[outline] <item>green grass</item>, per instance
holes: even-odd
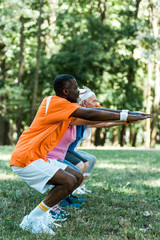
[[[97,157],[97,163],[90,177],[86,183],[87,187],[92,190],[92,194],[85,196],[87,201],[80,210],[73,209],[69,209],[70,215],[65,223],[63,223],[61,228],[55,229],[56,233],[55,240],[102,240],[104,239],[109,240],[134,239],[138,240],[147,239],[147,240],[160,239],[160,196],[159,192],[160,180],[160,152],[156,151],[106,150],[87,150]],[[19,225],[24,215],[28,214],[45,196],[32,189],[28,186],[13,173],[9,166],[9,160],[13,147],[0,147],[0,212],[0,239],[9,240],[18,240],[22,239],[31,240],[36,239],[49,240],[54,238],[47,235],[34,235],[20,229]]]

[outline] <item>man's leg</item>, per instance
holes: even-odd
[[[85,166],[85,161],[82,161],[81,159],[74,155],[74,151],[73,153],[67,152],[65,158],[66,160],[74,165],[81,170],[84,175],[85,170],[86,171],[88,167],[87,163]]]
[[[80,172],[81,173],[83,172],[73,164],[65,159],[63,161],[64,165],[65,164],[69,167],[75,169],[75,170]],[[62,161],[61,160],[57,160],[57,161],[62,163]]]
[[[55,205],[70,194],[81,184],[83,177],[81,173],[69,167],[67,167],[64,171],[60,169],[57,172],[48,182],[48,184],[55,185],[47,195],[44,200],[44,202],[47,206],[51,207]]]
[[[84,186],[84,182],[86,179],[90,174],[96,162],[96,157],[92,155],[82,151],[75,149],[77,150],[73,151],[72,156],[73,154],[73,158],[76,158],[84,162],[84,164],[88,164],[89,165],[84,174],[83,175],[83,181],[81,185],[77,190],[76,193],[83,194],[87,193],[91,193],[91,191],[86,189],[85,184]]]
[[[83,159],[87,160],[89,162],[89,166],[86,172],[86,173],[90,174],[95,165],[96,161],[96,157],[95,156],[81,150],[77,149],[75,149],[74,153],[75,153],[77,157],[83,161]]]
[[[29,215],[25,216],[23,220],[20,225],[21,228],[29,231],[33,233],[48,233],[52,235],[56,235],[55,234],[48,226],[52,223],[53,219],[48,217],[48,221],[47,221],[45,213],[49,211],[51,208],[65,197],[71,193],[75,188],[81,184],[83,177],[81,173],[75,170],[68,167],[66,167],[65,170],[59,169],[54,175],[48,182],[48,184],[55,185],[52,189],[47,195],[45,199],[35,208],[31,211]]]

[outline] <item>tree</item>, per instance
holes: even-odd
[[[40,56],[41,40],[41,29],[42,15],[41,17],[42,13],[42,0],[40,0],[39,3],[39,10],[38,27],[38,36],[37,49],[36,62],[36,66],[34,82],[33,98],[32,102],[31,117],[31,121],[32,121],[35,115],[36,109],[36,105],[38,89],[39,76],[40,60]]]
[[[160,58],[160,49],[159,51],[160,46],[160,42],[158,38],[159,36],[159,28],[158,23],[160,20],[159,16],[160,6],[159,1],[151,0],[150,2],[150,6],[151,10],[152,18],[153,35],[155,39],[156,43],[155,44],[155,59],[154,63],[155,71],[154,92],[153,111],[153,121],[152,125],[151,142],[151,147],[155,147],[157,131],[157,126],[159,110],[160,98]]]
[[[143,0],[126,1],[118,0],[98,0],[92,1],[88,0],[80,1],[63,0],[45,1],[42,7],[42,0],[21,1],[15,0],[1,0],[0,14],[2,15],[0,26],[1,35],[0,42],[0,75],[1,79],[0,84],[0,112],[2,125],[5,126],[3,139],[7,139],[9,132],[16,130],[18,137],[23,129],[28,126],[33,118],[38,107],[43,97],[52,94],[52,83],[55,76],[62,73],[69,73],[74,75],[77,79],[80,87],[85,85],[91,88],[96,94],[100,103],[105,107],[112,108],[137,110],[146,111],[146,110],[147,104],[151,104],[151,100],[154,100],[154,104],[147,109],[154,112],[153,124],[153,130],[151,135],[153,146],[154,146],[159,125],[158,113],[159,103],[159,39],[157,31],[159,31],[159,17],[156,12],[159,11],[159,3],[154,0],[147,1]],[[130,141],[132,145],[136,145],[136,136],[140,133],[140,128],[144,128],[144,123],[141,125],[120,127],[107,132],[111,137],[112,141],[119,141],[120,145],[125,145],[125,131],[130,132]],[[99,141],[105,142],[105,133],[103,129],[97,134]],[[8,120],[8,127],[3,123]],[[148,132],[151,132],[148,121]]]
[[[25,20],[22,14],[20,17],[21,28],[20,31],[20,47],[19,62],[18,79],[18,87],[22,82],[23,72],[24,56],[24,22]],[[17,133],[17,138],[18,140],[22,132],[23,128],[22,121],[23,117],[22,115],[22,111],[20,111],[18,116],[17,117],[16,121]]]

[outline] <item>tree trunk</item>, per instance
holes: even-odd
[[[103,23],[104,23],[106,16],[106,0],[98,0],[98,8],[100,13],[101,21]],[[103,75],[104,70],[103,67],[100,67],[99,71],[100,77],[101,75],[100,82],[101,83],[102,83]],[[104,44],[103,47],[104,48],[105,48]]]
[[[118,146],[119,145],[118,132],[117,128],[114,128],[113,131],[113,137],[112,142],[113,146]]]
[[[139,9],[139,7],[141,0],[136,0],[136,6],[135,19],[139,18],[138,17]]]
[[[134,129],[134,131],[130,126],[130,134],[129,141],[131,146],[134,147],[136,146],[137,130],[138,129]]]
[[[10,145],[11,143],[9,137],[9,132],[10,126],[9,121],[8,121],[1,116],[0,117],[0,145]]]
[[[17,118],[15,123],[16,123],[17,138],[17,140],[18,140],[22,133],[24,129],[23,125],[22,124],[22,116],[23,118],[22,112],[19,112],[19,114]]]
[[[41,18],[42,12],[42,0],[40,0],[39,14],[38,23],[38,44],[37,48],[36,63],[35,77],[34,82],[33,97],[31,113],[31,121],[33,120],[36,112],[36,105],[38,89],[39,76],[40,60],[40,56],[41,40],[41,28],[42,16]]]
[[[138,131],[134,132],[133,137],[132,145],[130,146],[135,147],[136,147],[136,140],[137,136],[137,132]]]
[[[125,144],[125,140],[126,126],[124,125],[122,125],[122,128],[120,132],[120,146],[123,146]]]
[[[130,129],[129,142],[132,147],[134,136],[134,132],[132,127],[130,125]]]
[[[153,68],[153,64],[154,63],[150,62],[148,64],[148,77],[147,81],[146,94],[146,104],[147,102],[146,108],[146,112],[149,114],[151,111],[151,84],[152,78]],[[145,147],[148,148],[150,147],[150,119],[147,119],[146,122],[146,136]]]
[[[151,140],[151,147],[155,147],[156,141],[157,127],[158,115],[159,111],[160,95],[160,76],[159,72],[160,64],[158,60],[159,51],[159,47],[157,43],[155,45],[156,52],[155,61],[156,61],[155,66],[155,82],[154,95],[153,112],[153,118]],[[157,40],[159,34],[158,21],[159,23],[158,14],[158,8],[154,0],[150,1],[153,3],[152,6],[151,10],[152,14],[152,19],[153,33],[156,40]]]
[[[106,138],[107,130],[106,128],[105,131],[102,131],[105,129],[99,128],[97,128],[95,132],[95,138],[94,145],[97,146],[99,145],[104,146]]]
[[[5,46],[2,42],[2,44],[0,44],[0,76],[1,74],[0,79],[1,79],[0,83],[0,87],[3,87],[5,85],[6,73],[6,64],[5,53],[4,48],[5,50]]]
[[[24,18],[22,15],[20,18],[21,25],[20,36],[20,49],[19,64],[18,81],[18,86],[22,81],[23,74],[23,70],[24,54]],[[17,134],[17,138],[18,140],[23,130],[22,119],[22,111],[20,111],[17,117],[16,122]]]
[[[90,140],[91,144],[93,144],[94,146],[95,138],[95,134],[96,128],[92,128],[91,132],[91,136]]]
[[[156,63],[156,71],[155,88],[155,95],[153,107],[153,118],[151,140],[151,147],[155,147],[156,140],[157,128],[157,123],[159,110],[160,96],[160,77],[159,70],[160,64],[158,63]]]
[[[20,50],[19,65],[18,79],[18,83],[19,85],[22,81],[23,71],[23,62],[24,56],[23,58],[24,48],[24,18],[22,15],[20,18],[21,25],[20,36]]]
[[[9,137],[9,133],[10,125],[9,121],[3,117],[2,118],[1,111],[5,110],[7,113],[8,109],[2,109],[4,108],[3,103],[4,99],[6,102],[8,99],[8,95],[6,94],[1,96],[0,97],[0,145],[7,145],[11,144]],[[5,45],[3,44],[0,45],[0,50],[1,54],[0,59],[1,63],[0,64],[0,76],[1,74],[0,88],[1,88],[5,87],[6,81],[6,67],[5,50]]]
[[[101,21],[104,22],[106,13],[106,0],[99,0],[98,2],[98,6],[100,11],[101,17]]]
[[[4,84],[6,77],[6,64],[5,55],[2,59],[1,66],[1,72],[2,78],[2,82],[0,87],[4,86]]]

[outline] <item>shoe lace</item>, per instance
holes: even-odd
[[[56,209],[60,211],[65,211],[57,205],[57,208]]]

